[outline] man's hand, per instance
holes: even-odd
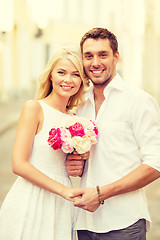
[[[94,212],[100,205],[98,196],[96,188],[84,188],[77,190],[77,193],[75,190],[74,195],[75,199],[73,199],[74,206],[81,208],[90,212]],[[81,194],[81,198],[77,198],[77,196],[80,196]]]
[[[73,153],[68,155],[65,163],[66,164],[66,168],[69,176],[77,177],[78,176],[80,177],[83,173],[84,165],[84,161],[88,159],[89,157],[89,152],[82,154],[78,154],[75,150]]]

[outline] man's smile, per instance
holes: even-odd
[[[90,70],[91,73],[95,76],[99,76],[103,73],[105,69],[101,69],[103,70]]]

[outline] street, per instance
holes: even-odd
[[[5,196],[16,178],[16,176],[12,173],[11,166],[11,157],[14,139],[15,137],[16,127],[12,127],[7,131],[0,135],[0,207],[5,197]],[[160,240],[160,179],[158,179],[158,180],[151,184],[146,188],[146,191],[149,207],[152,220],[152,227],[150,231],[147,235],[147,240]],[[78,181],[77,180],[73,180],[73,185],[77,185]]]
[[[13,144],[15,136],[16,130],[15,126],[1,135],[0,136],[0,207],[6,194],[10,188],[13,182],[16,178],[16,177],[12,172],[11,159]]]

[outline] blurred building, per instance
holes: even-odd
[[[118,70],[123,77],[129,82],[135,86],[141,87],[152,94],[160,103],[160,86],[159,82],[160,72],[160,30],[159,26],[160,18],[159,14],[160,4],[160,0],[111,0],[39,0],[0,0],[0,95],[0,102],[6,102],[15,97],[19,97],[23,94],[31,92],[35,89],[39,75],[44,68],[46,62],[56,48],[65,45],[78,45],[81,38],[84,33],[93,27],[105,27],[112,31],[118,37],[120,56],[120,61],[118,66]]]

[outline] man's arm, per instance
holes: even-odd
[[[145,164],[143,164],[125,176],[113,183],[100,187],[100,191],[102,199],[105,200],[114,196],[134,191],[144,187],[147,185],[160,177],[160,172]],[[83,188],[82,198],[80,199],[75,199],[74,204],[76,206],[92,212],[96,210],[99,205],[98,200],[98,196],[96,188],[85,188],[84,190]]]
[[[101,194],[103,199],[106,199],[120,194],[127,193],[133,191],[135,191],[144,187],[160,177],[160,172],[149,166],[145,164],[142,164],[142,165],[138,167],[134,170],[119,180],[113,183],[102,187],[101,190]]]

